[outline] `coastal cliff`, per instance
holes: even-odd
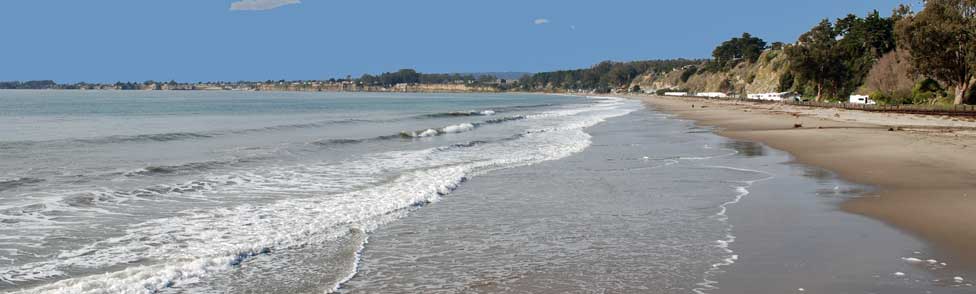
[[[785,91],[792,87],[793,78],[789,70],[789,61],[783,50],[766,50],[756,62],[744,62],[740,63],[728,71],[711,71],[705,70],[705,63],[678,68],[666,73],[648,73],[635,78],[629,88],[638,87],[647,91],[670,89],[699,93],[704,92],[740,93],[759,93]]]

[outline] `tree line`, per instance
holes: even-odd
[[[399,84],[440,84],[457,83],[468,84],[473,83],[486,84],[496,82],[497,78],[491,75],[455,74],[420,73],[413,69],[402,69],[395,72],[388,72],[377,75],[364,74],[358,80],[359,83],[372,86],[391,86]]]
[[[646,73],[660,73],[687,66],[701,64],[705,60],[697,59],[669,59],[667,60],[656,60],[625,62],[604,61],[585,69],[567,70],[537,73],[520,79],[520,89],[528,91],[565,90],[587,90],[602,93],[606,93],[615,88],[626,87],[637,77]]]
[[[35,81],[0,81],[0,89],[51,89],[57,87],[58,85],[57,83],[51,80],[39,80]]]
[[[796,91],[815,97],[818,101],[826,97],[843,97],[854,92],[862,85],[865,78],[878,59],[896,49],[896,41],[894,33],[894,24],[906,14],[903,10],[898,10],[890,17],[882,17],[876,10],[862,18],[851,14],[834,22],[824,19],[809,31],[801,35],[794,45],[786,46],[785,50],[791,65],[791,74],[795,76]]]

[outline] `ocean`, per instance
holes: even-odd
[[[737,293],[806,291],[827,285],[888,293],[961,290],[932,284],[933,270],[904,263],[906,257],[923,254],[926,245],[881,223],[836,211],[836,203],[871,190],[838,180],[828,172],[789,163],[789,156],[756,143],[731,141],[712,134],[711,130],[645,108],[639,101],[618,98],[515,94],[411,94],[244,92],[0,91],[0,292],[49,293]],[[858,265],[839,270],[836,265],[850,263],[844,252],[857,252]],[[829,241],[849,240],[848,234],[859,241],[836,250]]]

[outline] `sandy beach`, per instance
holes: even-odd
[[[834,171],[845,180],[873,186],[877,189],[840,205],[843,210],[876,219],[923,239],[951,262],[949,267],[976,268],[976,225],[976,178],[976,161],[971,152],[976,144],[976,122],[970,119],[896,114],[887,114],[785,105],[654,96],[633,96],[644,101],[652,108],[696,121],[701,125],[716,127],[720,135],[736,139],[756,141],[790,153],[797,162]]]

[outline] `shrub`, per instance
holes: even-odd
[[[690,67],[689,67],[683,71],[680,77],[681,82],[686,83],[692,75],[696,74],[698,72],[698,68],[693,66],[692,66]]]
[[[916,83],[911,74],[910,53],[904,50],[898,50],[886,54],[876,62],[869,72],[865,79],[863,91],[872,93],[877,92],[881,92],[884,96],[889,98],[892,104],[912,103],[913,97],[913,89]]]
[[[936,81],[930,78],[926,78],[918,82],[912,90],[912,104],[921,104],[933,102],[938,98],[945,97],[947,96],[945,89]]]
[[[897,101],[896,101],[882,92],[878,91],[875,91],[869,95],[869,99],[875,101],[880,104],[892,105],[899,104],[901,103]]]
[[[780,76],[779,84],[778,89],[779,91],[784,92],[792,90],[794,84],[795,78],[791,71],[787,71],[786,73]]]

